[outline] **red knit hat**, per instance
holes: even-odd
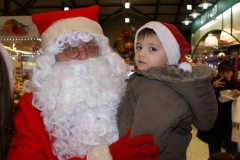
[[[136,44],[138,36],[138,33],[145,28],[148,28],[153,29],[160,40],[166,53],[168,60],[168,64],[171,65],[179,65],[179,68],[181,68],[187,71],[192,71],[192,69],[191,65],[185,62],[185,57],[186,53],[190,50],[190,46],[189,44],[182,35],[179,31],[174,25],[162,22],[154,21],[147,23],[140,28],[138,30],[135,37],[135,41],[134,43]]]
[[[103,35],[103,33],[102,29],[98,23],[98,18],[97,16],[100,9],[99,5],[90,6],[90,7],[74,9],[65,11],[61,11],[51,12],[36,14],[32,15],[32,19],[33,23],[35,23],[41,36],[42,36],[42,48],[46,48],[46,47],[49,42],[62,34],[73,31],[80,31],[87,32],[98,35]]]

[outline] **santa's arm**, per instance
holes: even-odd
[[[8,156],[7,160],[27,160],[46,159],[57,160],[57,158],[53,155],[51,145],[50,145],[48,136],[45,131],[43,121],[38,110],[32,106],[32,94],[29,93],[22,96],[19,102],[14,120],[14,134],[11,140],[11,146],[9,149]]]
[[[130,138],[130,130],[128,130],[126,134],[117,141],[110,145],[106,144],[104,144],[97,146],[93,147],[86,157],[83,158],[83,160],[133,160],[131,159],[138,160],[158,160],[157,155],[159,151],[157,145],[153,144],[153,137],[149,134],[133,137]],[[73,158],[69,160],[78,160]]]

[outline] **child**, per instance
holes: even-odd
[[[190,50],[190,46],[175,26],[166,23],[154,21],[146,24],[137,31],[135,38],[135,62],[139,70],[132,75],[128,81],[127,90],[118,111],[118,124],[120,136],[124,135],[128,128],[131,128],[131,136],[140,135],[145,133],[149,133],[153,135],[154,141],[158,146],[160,150],[158,157],[162,160],[168,159],[175,160],[182,160],[186,159],[186,151],[192,137],[191,132],[192,128],[191,125],[194,124],[198,129],[207,130],[211,128],[217,117],[217,101],[210,81],[216,72],[206,65],[200,65],[191,67],[191,65],[185,62],[185,54]]]

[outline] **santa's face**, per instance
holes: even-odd
[[[88,58],[95,57],[99,56],[98,49],[99,48],[96,43],[92,40],[88,42],[84,42],[81,40],[80,40],[78,45],[76,46],[72,46],[69,44],[64,44],[64,48],[63,52],[60,53],[55,56],[56,57],[56,61],[61,62],[66,61],[70,61],[74,59],[77,60],[86,60]]]
[[[55,139],[55,140],[52,146],[54,154],[60,159],[68,159],[75,156],[84,157],[93,146],[105,143],[112,143],[118,139],[118,133],[116,121],[116,117],[117,109],[125,90],[125,81],[126,75],[125,66],[119,56],[115,53],[109,52],[99,54],[102,56],[95,55],[84,60],[69,58],[63,53],[56,56],[49,54],[44,54],[38,58],[36,62],[37,66],[34,72],[32,81],[33,87],[33,106],[40,110],[44,121],[45,128],[49,135]],[[80,42],[78,46],[83,49],[90,41],[89,40],[85,42]],[[53,62],[54,57],[57,57],[62,60]],[[75,57],[74,51],[70,56]],[[90,54],[92,48],[90,47],[88,51]],[[110,47],[105,49],[111,51]],[[90,43],[92,46],[96,44]]]

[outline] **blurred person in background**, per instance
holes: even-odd
[[[234,97],[238,97],[240,94],[240,84],[238,80],[235,75],[235,71],[233,65],[228,60],[224,60],[219,64],[218,68],[218,72],[217,76],[212,79],[212,85],[215,91],[215,93],[218,103],[218,114],[217,119],[212,128],[208,131],[203,131],[199,130],[197,134],[197,137],[208,144],[209,150],[209,156],[213,155],[213,154],[221,152],[221,149],[223,145],[226,151],[234,156],[236,156],[237,152],[237,143],[232,141],[232,104]],[[233,95],[232,99],[227,99],[229,100],[223,101],[221,100],[220,96],[224,96],[220,94],[223,93],[227,93],[229,97],[231,95]]]
[[[13,94],[13,75],[11,63],[9,58],[9,54],[1,43],[0,44],[0,159],[3,160],[7,159],[7,155],[8,149],[11,145],[10,144],[10,139],[13,133],[13,127],[12,127],[14,111]]]
[[[207,159],[209,160],[234,160],[234,156],[232,154],[225,152],[219,152],[221,153],[216,153],[212,155]]]

